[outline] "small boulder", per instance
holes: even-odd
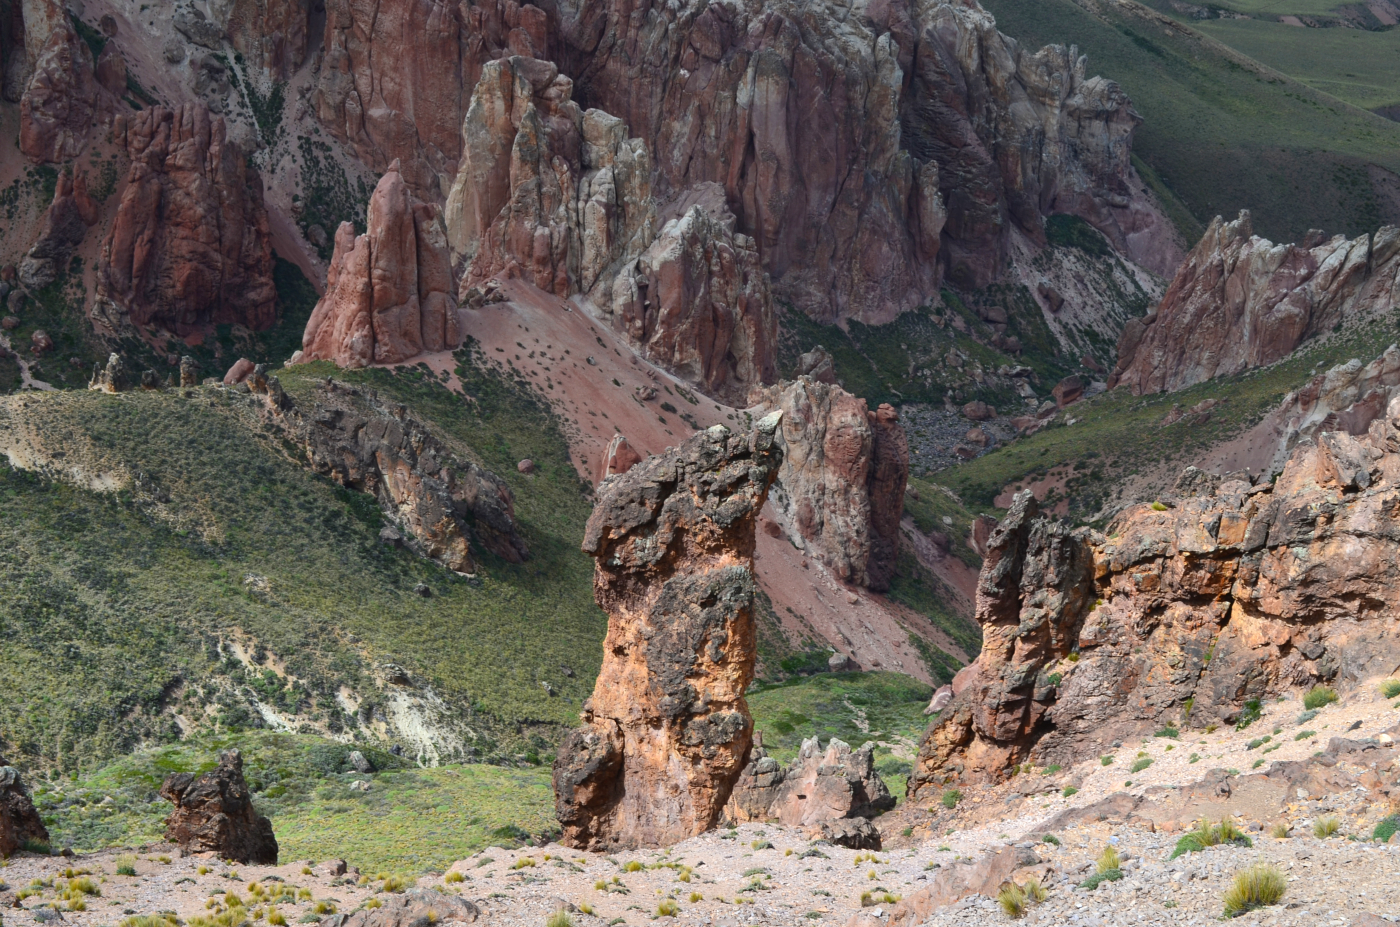
[[[1061,409],[1081,399],[1088,385],[1084,378],[1077,375],[1072,375],[1060,381],[1052,390],[1052,394],[1057,407]]]
[[[256,813],[242,770],[242,759],[239,751],[231,750],[221,754],[216,768],[197,777],[189,772],[170,775],[161,786],[160,795],[175,804],[175,810],[166,820],[166,839],[178,845],[183,853],[213,853],[222,858],[245,864],[276,865],[278,847],[269,818]]]
[[[223,384],[228,387],[232,387],[244,382],[253,373],[255,366],[251,361],[245,358],[241,358],[228,370],[223,379]]]
[[[970,420],[978,422],[988,421],[992,419],[996,416],[996,410],[983,401],[979,400],[975,400],[966,404],[962,409],[964,416]]]
[[[31,340],[32,350],[35,355],[41,355],[51,351],[54,347],[54,343],[51,337],[42,329],[37,329],[32,333]]]
[[[843,818],[823,822],[820,826],[821,837],[836,846],[860,850],[880,850],[882,846],[881,834],[867,818]]]
[[[374,772],[374,767],[370,760],[360,751],[354,750],[348,756],[348,761],[355,770],[361,773],[367,774]]]
[[[817,345],[811,351],[801,355],[799,360],[798,371],[799,375],[806,375],[817,381],[832,384],[836,383],[833,357],[822,345]]]
[[[533,460],[527,458],[519,461],[517,465],[517,469],[519,473],[528,475],[535,473],[536,466]]]
[[[932,715],[943,710],[951,701],[953,697],[953,691],[951,685],[945,685],[936,690],[928,706],[924,709],[923,714],[926,716]]]
[[[18,328],[20,324],[19,318],[13,315],[9,315],[0,320],[0,327],[7,331],[12,331]]]
[[[833,653],[828,660],[828,668],[830,672],[842,672],[852,668],[853,662],[848,655],[841,653]]]

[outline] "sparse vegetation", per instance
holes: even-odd
[[[1400,828],[1400,814],[1392,814],[1379,821],[1373,830],[1372,839],[1377,842],[1383,843],[1388,842]]]
[[[1318,818],[1314,823],[1313,829],[1314,836],[1320,839],[1327,839],[1339,834],[1341,827],[1341,821],[1336,816],[1330,815],[1326,815]]]
[[[1387,679],[1381,684],[1380,689],[1382,696],[1387,699],[1394,698],[1400,695],[1400,679]]]
[[[1241,831],[1231,818],[1226,817],[1217,824],[1213,824],[1204,819],[1200,820],[1194,829],[1188,832],[1178,839],[1170,858],[1174,859],[1187,853],[1199,852],[1208,847],[1223,845],[1232,845],[1250,848],[1253,844],[1251,839]]]
[[[1010,917],[1018,919],[1025,915],[1028,905],[1028,898],[1026,893],[1020,886],[1013,882],[1007,882],[1001,888],[997,896],[997,901],[1004,913]]]
[[[962,797],[961,791],[954,789],[948,789],[943,792],[941,799],[942,805],[947,809],[951,810],[956,808]]]
[[[1252,910],[1278,903],[1286,893],[1287,881],[1282,871],[1272,864],[1259,863],[1237,873],[1223,898],[1224,912],[1227,917],[1235,917]]]
[[[1303,702],[1306,709],[1316,711],[1338,700],[1338,696],[1334,689],[1324,686],[1315,686],[1304,695]]]

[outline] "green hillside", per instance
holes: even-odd
[[[1400,205],[1379,188],[1369,166],[1400,173],[1400,125],[1342,102],[1229,49],[1196,28],[1136,3],[1101,0],[985,0],[983,5],[996,16],[999,28],[1030,48],[1049,43],[1075,44],[1088,58],[1089,72],[1111,77],[1124,86],[1145,121],[1136,135],[1135,152],[1155,176],[1143,178],[1151,185],[1157,178],[1203,224],[1216,214],[1232,216],[1245,207],[1252,211],[1258,233],[1278,241],[1298,240],[1312,227],[1354,235],[1400,220]]]

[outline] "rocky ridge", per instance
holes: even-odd
[[[753,609],[756,588],[752,568],[756,521],[783,456],[776,437],[781,415],[774,413],[759,421],[751,434],[743,436],[717,424],[663,455],[650,457],[602,484],[582,547],[595,558],[595,600],[610,615],[603,662],[593,694],[582,709],[583,726],[567,736],[558,751],[553,776],[557,812],[566,845],[591,849],[666,845],[709,830],[716,824],[749,754],[753,727],[743,695],[753,677],[756,648]]]
[[[1283,359],[1305,341],[1331,331],[1342,323],[1393,307],[1400,299],[1400,230],[1390,227],[1350,240],[1340,235],[1327,240],[1317,231],[1299,244],[1278,245],[1254,235],[1248,210],[1229,223],[1217,217],[1180,268],[1157,308],[1143,318],[1130,321],[1119,338],[1118,361],[1108,386],[1125,385],[1136,394],[1178,390],[1210,378],[1235,374]]]
[[[1390,657],[1400,632],[1393,615],[1397,537],[1384,527],[1400,491],[1400,401],[1394,401],[1357,436],[1332,430],[1298,442],[1277,481],[1253,483],[1247,475],[1215,476],[1190,467],[1166,499],[1124,510],[1104,533],[1068,527],[1041,516],[1030,492],[1021,493],[989,540],[978,586],[977,617],[983,628],[983,652],[953,680],[954,699],[926,734],[909,791],[912,796],[950,781],[998,780],[1021,762],[1060,763],[1126,736],[1160,728],[1235,721],[1254,704],[1291,686],[1328,682],[1344,684],[1395,668]]]

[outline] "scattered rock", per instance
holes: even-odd
[[[231,750],[220,754],[217,768],[197,777],[189,772],[170,775],[161,786],[160,795],[175,804],[175,810],[166,820],[166,839],[178,845],[183,853],[215,853],[221,858],[249,864],[273,864],[277,863],[278,849],[270,821],[255,811],[242,771],[242,758],[238,750]]]
[[[33,354],[38,355],[43,355],[54,349],[55,345],[52,339],[44,329],[36,329],[31,335],[31,349]]]
[[[340,914],[321,919],[321,927],[422,927],[438,923],[449,924],[461,922],[470,923],[476,921],[482,914],[475,904],[460,896],[427,889],[413,889],[399,894],[386,894],[379,908],[365,908],[348,915]]]

